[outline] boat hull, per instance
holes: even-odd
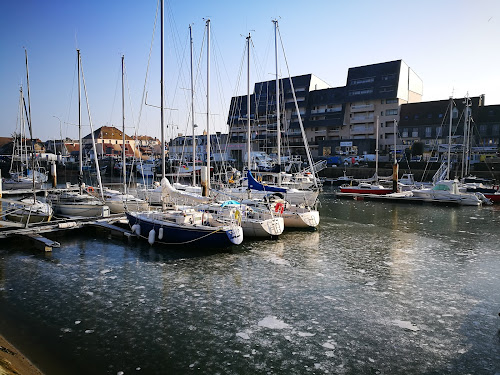
[[[296,212],[287,211],[285,210],[282,216],[284,221],[285,228],[315,228],[319,225],[320,219],[319,212],[315,210],[308,211],[300,213]]]
[[[383,189],[358,188],[356,186],[352,187],[344,187],[339,190],[343,193],[358,194],[369,194],[382,195],[391,193],[394,191],[391,189],[386,188],[388,189],[383,188]]]
[[[73,203],[53,203],[52,205],[54,212],[55,216],[72,217],[108,217],[110,214],[110,210],[108,206],[104,205],[81,204]]]
[[[147,216],[136,212],[127,212],[126,215],[131,227],[139,224],[139,233],[136,232],[139,236],[150,240],[149,236],[152,230],[155,230],[154,243],[166,245],[189,245],[222,248],[240,244],[243,239],[243,232],[240,226],[234,226],[227,230],[222,229],[222,227],[210,227],[202,225],[197,226],[193,225],[179,225],[154,218],[153,214]],[[163,232],[160,239],[160,228]]]

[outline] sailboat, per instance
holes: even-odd
[[[10,178],[3,178],[3,190],[10,190],[35,189],[40,189],[43,183],[47,182],[48,178],[46,174],[42,172],[36,167],[36,163],[34,157],[34,141],[32,135],[30,141],[30,146],[27,142],[26,127],[26,121],[31,135],[32,131],[31,128],[30,107],[30,101],[28,98],[28,108],[26,104],[22,86],[20,87],[19,114],[19,122],[20,126],[19,133],[14,136],[13,147],[11,159],[11,164],[9,172]],[[25,51],[26,57],[26,65],[27,63],[27,51]],[[28,66],[26,66],[28,77]],[[28,97],[29,95],[29,85],[28,87]]]
[[[350,194],[366,194],[383,195],[388,194],[393,192],[393,188],[387,188],[379,184],[378,169],[379,135],[378,137],[379,127],[379,118],[380,117],[376,116],[375,134],[376,140],[376,147],[375,151],[376,155],[376,161],[375,174],[370,181],[358,181],[358,185],[352,185],[352,179],[350,184],[345,184],[340,187],[340,192]],[[395,158],[395,164],[396,162],[396,144],[395,146],[394,156]],[[396,135],[396,131],[394,134]],[[395,127],[396,130],[396,124]]]
[[[28,225],[29,223],[50,221],[53,213],[52,207],[48,203],[38,200],[35,193],[38,181],[36,175],[32,127],[30,98],[28,60],[27,51],[25,49],[28,98],[28,107],[26,108],[24,97],[21,90],[21,96],[20,100],[21,114],[20,119],[22,130],[24,127],[25,117],[28,124],[31,141],[31,159],[32,169],[31,178],[24,176],[22,180],[19,179],[13,183],[16,184],[31,183],[28,188],[32,188],[32,196],[24,198],[18,201],[7,201],[8,205],[5,214],[7,220],[18,222]],[[26,164],[28,165],[27,151],[26,153]],[[20,141],[22,144],[22,136]]]
[[[47,199],[53,207],[55,215],[67,217],[106,217],[110,215],[110,208],[103,203],[104,199],[102,193],[102,186],[100,173],[97,173],[97,177],[100,188],[101,195],[100,199],[89,193],[95,188],[89,186],[86,190],[83,181],[83,167],[82,148],[81,125],[81,100],[80,73],[83,77],[83,72],[81,69],[81,61],[80,50],[77,50],[78,80],[78,101],[79,123],[79,191],[66,191],[59,193],[49,194]],[[94,155],[98,156],[95,148],[94,135],[91,122],[90,120],[91,128],[92,142],[94,150]],[[99,171],[98,157],[95,157],[96,171]],[[87,107],[90,119],[90,113],[87,100]]]
[[[163,195],[162,210],[148,211],[126,212],[130,227],[135,234],[142,238],[146,238],[150,244],[157,243],[168,245],[187,245],[191,244],[214,247],[224,247],[241,244],[243,240],[243,230],[234,220],[227,222],[220,222],[220,225],[214,225],[203,220],[203,213],[191,207],[175,207],[171,210],[165,210],[167,195]],[[169,183],[166,176],[164,144],[165,146],[164,117],[164,9],[164,4],[162,0],[161,5],[161,94],[161,134],[162,156],[162,178],[161,185],[166,194]],[[210,20],[207,20],[207,28],[209,32]],[[207,123],[207,134],[209,129]]]
[[[127,194],[127,179],[126,166],[125,143],[125,122],[124,99],[124,56],[122,56],[122,62],[121,66],[122,70],[122,146],[122,160],[121,167],[123,182],[123,192],[114,189],[104,188],[103,193],[104,202],[110,209],[111,213],[122,213],[127,210],[138,211],[145,211],[149,209],[149,205],[146,201],[136,197],[131,194]]]
[[[251,135],[251,123],[250,82],[250,46],[251,34],[247,38],[247,108],[247,176],[245,181],[239,186],[229,186],[222,189],[216,193],[223,199],[240,199],[258,198],[262,199],[273,192],[280,192],[288,202],[292,204],[304,204],[312,206],[316,203],[319,193],[319,189],[308,189],[302,190],[281,186],[281,176],[278,180],[278,186],[270,185],[256,181],[251,172],[251,156],[252,154],[250,145]],[[279,83],[277,63],[277,21],[273,21],[275,24],[276,76],[277,96],[276,94],[277,110],[277,127],[278,161],[281,162],[280,146],[281,140],[280,141],[281,132],[279,124]],[[306,140],[304,140],[307,154],[311,165],[313,164],[307,145]],[[294,94],[293,84],[292,82],[292,91]],[[301,125],[301,120],[299,115],[299,121]],[[297,114],[299,112],[297,107]]]

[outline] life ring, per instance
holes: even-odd
[[[94,193],[95,189],[94,191],[94,187],[90,186],[86,188],[87,192],[92,193]]]
[[[276,213],[283,214],[284,208],[284,204],[280,202],[275,205],[275,211]]]
[[[241,212],[238,210],[236,210],[234,214],[234,219],[239,223],[241,223]]]

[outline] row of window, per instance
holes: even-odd
[[[349,84],[354,85],[361,84],[372,83],[375,81],[375,77],[367,77],[363,78],[352,79]],[[396,78],[396,74],[392,73],[394,74],[388,74],[381,76],[381,80],[384,81],[388,81],[392,80]]]

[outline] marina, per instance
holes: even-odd
[[[334,190],[326,189],[320,195],[322,221],[316,231],[288,231],[276,240],[245,241],[239,246],[220,251],[195,247],[157,247],[131,237],[119,236],[87,226],[70,232],[53,232],[45,235],[62,245],[47,253],[37,251],[13,239],[0,241],[0,330],[46,374],[191,373],[270,373],[291,374],[314,373],[390,373],[491,374],[500,371],[499,328],[500,297],[497,280],[500,272],[499,235],[500,213],[498,206],[468,207],[420,206],[338,199]]]

